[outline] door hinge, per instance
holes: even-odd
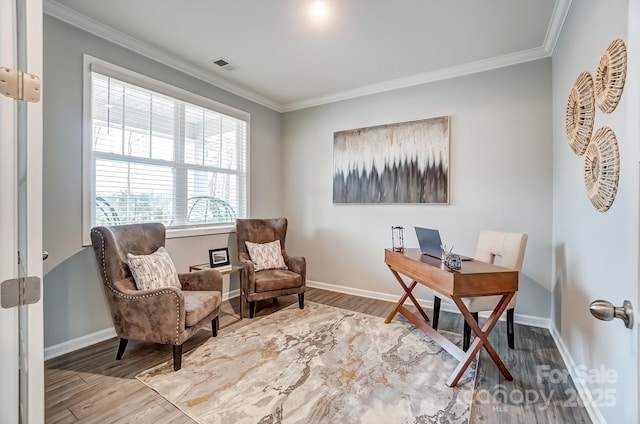
[[[38,76],[17,70],[4,67],[0,67],[0,93],[8,97],[18,100],[23,100],[29,102],[40,102],[40,79]]]
[[[40,285],[40,278],[34,276],[11,279],[3,281],[0,285],[0,307],[7,309],[22,305],[34,304],[40,300],[40,294],[41,290]]]

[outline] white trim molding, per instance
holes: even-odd
[[[551,335],[557,346],[583,404],[594,424],[606,424],[606,420],[592,398],[591,393],[583,380],[579,376],[579,372],[574,360],[556,328],[551,323],[549,319],[526,315],[515,314],[515,322],[520,324],[549,329]],[[44,349],[44,361],[93,345],[117,336],[114,328],[110,327],[90,334],[48,347]],[[307,280],[307,287],[315,288],[396,303],[399,294],[391,294],[347,287],[315,281]],[[240,296],[239,288],[223,294],[222,300],[224,301]],[[440,309],[449,312],[459,313],[453,304],[443,303]],[[417,298],[418,302],[425,307],[432,308],[433,304],[432,300]]]
[[[44,348],[44,361],[52,359],[81,349],[110,339],[117,337],[114,327],[111,327],[101,330],[51,346]],[[239,288],[228,292],[224,293],[223,292],[222,301],[224,301],[240,296]]]
[[[364,96],[448,79],[532,61],[551,56],[561,32],[567,15],[571,6],[572,0],[557,0],[552,14],[543,45],[537,48],[470,63],[370,85],[289,103],[279,103],[229,81],[207,70],[178,58],[150,45],[79,13],[55,0],[44,0],[44,13],[52,17],[137,53],[251,101],[282,113]]]
[[[365,96],[435,82],[492,70],[532,61],[545,58],[550,56],[543,47],[501,56],[424,73],[403,78],[386,81],[379,83],[308,99],[283,105],[283,111],[288,112],[311,107]]]
[[[193,64],[187,62],[117,30],[101,23],[53,0],[44,0],[44,13],[54,18],[108,41],[163,64],[191,76],[246,99],[274,110],[281,112],[281,105],[256,93],[241,87]]]
[[[583,378],[580,378],[580,371],[562,338],[555,326],[552,324],[549,329],[552,336],[565,363],[565,364],[582,402],[589,416],[594,424],[605,424],[607,423],[592,395]]]
[[[554,9],[544,42],[544,48],[548,55],[552,56],[563,27],[565,21],[571,7],[573,0],[556,0]]]
[[[45,361],[101,342],[113,338],[117,336],[114,328],[110,327],[87,335],[76,338],[48,347],[44,348],[44,359]]]
[[[395,303],[398,299],[399,294],[377,292],[366,290],[325,283],[311,280],[307,280],[307,287],[315,288],[352,295]],[[551,321],[547,318],[533,316],[515,313],[514,316],[514,322],[520,324],[529,326],[549,329]],[[441,303],[441,311],[450,312],[460,314],[460,312],[453,303],[446,302]],[[433,299],[416,298],[419,304],[424,307],[429,309],[433,308]],[[480,312],[479,317],[488,318],[490,314],[489,312]],[[504,313],[500,320],[504,322],[505,318]],[[405,303],[409,302],[408,299]]]

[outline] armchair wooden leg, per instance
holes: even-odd
[[[119,346],[116,357],[116,360],[120,360],[122,357],[127,345],[128,341],[128,339],[122,338],[120,338]]]
[[[299,307],[300,309],[304,309],[304,293],[299,293],[298,295],[298,299]]]
[[[177,371],[181,369],[182,349],[182,345],[173,345],[173,355],[174,371]]]
[[[471,328],[467,322],[465,320],[464,324],[463,337],[463,351],[466,352],[470,346]],[[475,312],[471,314],[475,320],[477,323],[479,318],[478,316],[478,312]]]
[[[217,316],[213,318],[212,323],[212,335],[213,337],[217,337],[219,326],[219,320],[218,316]]]
[[[441,298],[437,297],[439,296],[434,296],[433,309],[432,319],[432,323],[431,325],[434,330],[438,330],[439,317],[441,302]]]
[[[512,309],[507,309],[507,328],[508,346],[512,349],[514,349],[514,308],[510,308]]]
[[[254,301],[250,302],[249,303],[249,316],[251,319],[254,318],[256,307],[256,302]]]

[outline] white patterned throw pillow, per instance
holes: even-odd
[[[255,266],[255,271],[259,271],[269,269],[287,269],[284,259],[282,255],[280,241],[276,239],[275,241],[261,244],[245,241],[246,246],[250,257]]]
[[[128,253],[127,255],[129,266],[135,282],[136,286],[139,290],[164,288],[165,287],[174,287],[181,288],[181,286],[176,269],[168,253],[165,248],[161,246],[157,251],[149,255],[135,255]]]

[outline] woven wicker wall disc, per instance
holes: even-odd
[[[615,134],[611,128],[603,127],[597,130],[594,135],[586,150],[584,165],[584,181],[587,194],[593,205],[596,209],[603,212],[608,210],[611,206],[615,199],[618,185],[620,165],[618,143]]]
[[[595,86],[596,100],[599,108],[606,113],[610,113],[614,111],[621,97],[625,83],[627,67],[627,51],[624,41],[620,39],[616,39],[610,43],[604,54],[601,57],[595,76]]]
[[[571,148],[575,154],[582,155],[586,150],[592,135],[595,111],[595,98],[593,80],[589,72],[581,72],[577,78],[570,92],[567,103],[566,112],[566,134]]]

